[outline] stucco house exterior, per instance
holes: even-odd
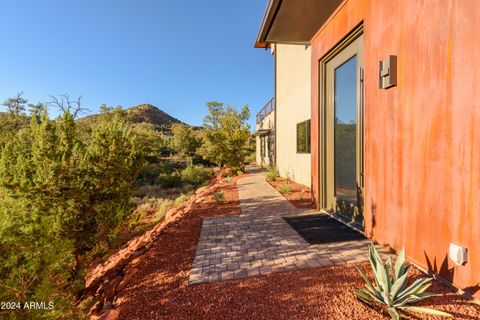
[[[276,106],[273,125],[275,158],[274,162],[281,174],[310,187],[317,207],[362,230],[367,237],[398,250],[405,247],[408,260],[423,268],[431,270],[461,289],[480,298],[480,69],[479,65],[480,49],[477,32],[480,27],[480,1],[432,0],[419,1],[349,0],[270,0],[254,46],[272,50],[275,62],[275,94]],[[308,124],[309,147],[305,149],[303,130]],[[468,254],[459,260],[451,255],[460,251]]]
[[[275,112],[270,113],[268,122],[259,123],[258,119],[263,117],[269,105],[268,103],[257,115],[257,164],[263,166],[274,163],[281,176],[287,177],[296,182],[307,186],[311,185],[310,128],[310,120],[311,104],[310,100],[311,90],[310,67],[311,56],[309,45],[272,44],[270,48],[274,59],[275,81]],[[261,156],[263,148],[260,138],[265,129],[269,129],[273,133],[271,141],[276,141],[280,142],[271,144],[274,161],[269,163]]]

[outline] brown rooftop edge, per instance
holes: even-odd
[[[271,43],[308,44],[310,40],[318,29],[322,26],[329,17],[340,4],[343,0],[269,0],[260,28],[255,44],[255,48],[268,48]]]

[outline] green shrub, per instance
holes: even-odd
[[[164,217],[170,208],[171,209],[175,204],[175,203],[173,200],[167,199],[163,201],[162,201],[155,215],[156,219],[160,219]]]
[[[255,163],[256,161],[256,154],[257,153],[253,152],[249,154],[248,154],[245,159],[245,164]]]
[[[212,195],[213,199],[217,202],[224,202],[225,197],[223,192],[218,192]]]
[[[168,188],[173,188],[178,187],[182,185],[182,179],[179,173],[175,171],[176,172],[168,173],[162,173],[158,176],[156,180],[156,184],[160,185],[161,187]]]
[[[241,170],[239,170],[236,172],[237,176],[243,176],[244,172]]]
[[[232,181],[232,177],[231,176],[227,176],[226,178],[225,176],[225,180],[227,183],[231,183]]]
[[[233,172],[230,170],[226,170],[222,172],[221,175],[221,176],[225,178],[234,176]]]
[[[175,199],[174,204],[176,206],[177,206],[187,201],[190,197],[190,196],[186,194],[183,194],[181,195]]]
[[[276,180],[279,176],[278,168],[277,170],[274,166],[270,166],[267,168],[267,172],[266,176],[268,180],[272,181],[276,181]]]
[[[291,186],[289,184],[285,183],[281,185],[280,184],[279,191],[279,192],[283,194],[287,194],[291,192]]]
[[[0,156],[0,262],[0,283],[5,286],[0,291],[0,301],[52,301],[56,304],[54,310],[28,310],[18,311],[6,318],[41,318],[60,318],[75,319],[82,309],[73,306],[76,296],[83,290],[86,267],[93,251],[99,243],[108,243],[131,210],[130,198],[131,192],[143,163],[142,149],[138,146],[135,135],[124,125],[118,121],[98,122],[88,133],[88,139],[82,140],[72,116],[67,112],[55,121],[49,120],[45,112],[39,120],[34,116],[29,127],[18,131],[2,148]]]
[[[209,169],[201,166],[188,166],[188,167],[181,171],[180,176],[181,174],[181,180],[186,184],[192,185],[195,186],[199,186],[203,184],[209,180],[213,172]]]
[[[408,304],[419,302],[428,297],[438,296],[436,294],[425,291],[431,286],[432,278],[419,278],[408,287],[408,266],[405,262],[404,248],[397,257],[394,267],[390,258],[384,263],[372,242],[369,249],[369,259],[374,275],[374,283],[372,284],[364,271],[357,267],[365,282],[365,287],[355,291],[358,299],[370,305],[378,304],[384,305],[392,319],[407,318],[401,311],[410,311],[440,316],[453,317],[448,313],[428,308],[412,306]]]
[[[151,184],[155,183],[156,182],[156,178],[161,174],[169,174],[173,172],[173,170],[172,165],[165,161],[160,161],[162,162],[154,163],[150,162],[146,162],[142,168],[139,176],[139,180],[144,183]]]

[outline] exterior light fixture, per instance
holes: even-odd
[[[391,54],[389,57],[379,62],[379,89],[386,89],[397,85],[397,56]]]

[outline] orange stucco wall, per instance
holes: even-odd
[[[426,268],[429,261],[446,279],[480,297],[478,286],[480,282],[480,36],[480,1],[428,0],[421,1],[347,0],[312,39],[312,185],[315,195],[318,189],[318,116],[319,60],[345,36],[360,23],[364,25],[365,107],[365,208],[366,234],[381,243],[399,249],[404,245],[409,259]],[[378,62],[391,54],[398,56],[398,86],[387,90],[378,89]],[[469,258],[466,266],[454,266],[447,256],[450,241],[469,247]]]

